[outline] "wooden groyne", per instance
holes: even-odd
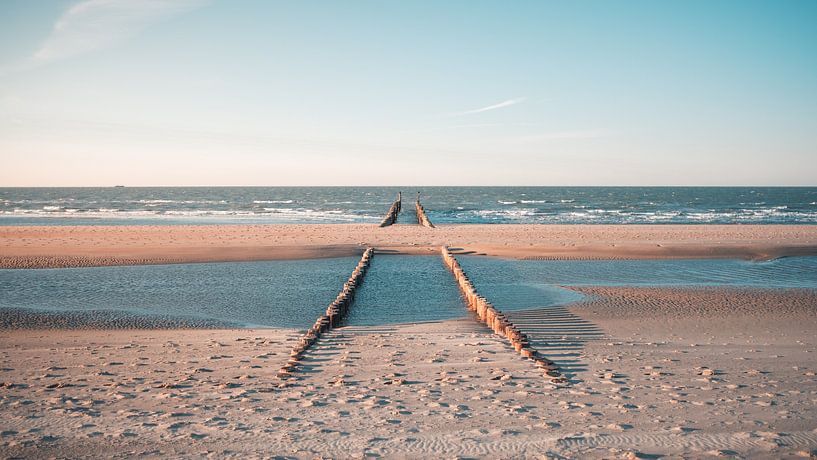
[[[420,225],[431,228],[434,228],[434,226],[428,217],[420,201],[420,192],[417,192],[417,197],[415,205],[418,222]]]
[[[292,372],[296,370],[305,352],[320,339],[322,333],[339,326],[351,307],[357,287],[362,283],[374,253],[373,248],[367,248],[349,278],[344,284],[340,292],[334,301],[327,308],[325,314],[318,317],[313,326],[308,329],[291,351],[289,361],[279,370],[278,377],[284,379],[292,377]]]
[[[394,224],[401,210],[401,192],[398,192],[397,199],[393,203],[389,209],[384,219],[380,222],[380,227],[385,227]]]
[[[456,259],[449,251],[447,247],[441,246],[441,252],[442,258],[445,264],[454,276],[468,308],[476,313],[478,319],[492,329],[496,334],[506,338],[510,342],[514,349],[524,357],[534,362],[536,366],[542,369],[546,377],[555,383],[566,383],[567,379],[562,376],[554,362],[540,355],[530,345],[527,336],[523,333],[502,313],[498,310],[485,298],[478,293]]]

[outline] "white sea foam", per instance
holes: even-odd
[[[8,217],[19,216],[57,219],[68,216],[78,219],[115,219],[119,220],[140,219],[155,219],[159,220],[197,218],[205,219],[254,220],[274,222],[375,222],[380,216],[368,216],[349,213],[337,209],[327,210],[280,208],[267,208],[263,211],[253,210],[225,210],[211,209],[189,210],[125,210],[110,208],[99,208],[95,210],[63,209],[48,210],[38,209],[17,209],[0,211],[0,217]]]
[[[467,214],[475,215],[492,220],[522,220],[535,214],[535,210],[531,209],[511,209],[507,210],[479,210],[469,211]]]
[[[129,203],[137,203],[151,205],[174,204],[224,204],[228,203],[227,200],[179,200],[157,199],[140,199],[142,200],[126,201],[124,202]],[[114,202],[121,202],[119,201],[111,201]]]

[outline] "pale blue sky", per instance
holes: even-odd
[[[0,186],[141,185],[379,185],[383,184],[496,185],[817,185],[817,1],[689,1],[599,2],[377,1],[366,2],[153,0],[3,1],[0,11]]]

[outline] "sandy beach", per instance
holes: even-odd
[[[0,455],[31,457],[265,457],[273,454],[297,458],[614,458],[711,457],[790,458],[817,455],[817,339],[817,291],[809,289],[618,287],[578,287],[584,299],[576,303],[508,313],[508,318],[529,336],[531,346],[556,364],[568,382],[553,381],[463,309],[462,320],[377,326],[346,326],[331,330],[307,351],[292,380],[276,378],[302,332],[289,329],[227,329],[216,321],[182,322],[172,319],[6,309],[0,322],[0,410],[4,415],[0,437]],[[446,243],[457,253],[523,258],[582,259],[722,257],[761,259],[816,253],[817,231],[813,226],[594,226],[456,225],[434,228],[400,225],[383,229],[367,225],[157,226],[149,227],[0,227],[0,251],[4,268],[31,268],[327,257],[358,254],[370,244],[380,253],[435,254]]]
[[[439,246],[446,245],[460,253],[473,253],[516,258],[591,259],[721,257],[751,259],[765,259],[796,255],[817,255],[817,227],[805,225],[446,225],[430,228],[413,225],[398,225],[385,228],[364,224],[334,225],[307,224],[302,225],[94,226],[0,226],[0,268],[31,268],[258,260],[329,257],[361,254],[365,246],[374,246],[380,253],[437,254]]]
[[[787,458],[814,456],[817,451],[817,339],[817,294],[810,290],[635,288],[580,288],[588,299],[573,305],[512,314],[515,322],[525,328],[538,348],[557,362],[570,378],[570,385],[555,386],[502,340],[470,318],[443,322],[372,327],[346,327],[334,330],[306,355],[299,380],[284,383],[274,377],[297,336],[293,330],[8,330],[0,333],[2,436],[0,455],[37,457],[64,456],[234,457],[279,455],[300,458],[330,457],[657,458],[661,456]]]

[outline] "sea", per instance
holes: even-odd
[[[817,224],[817,187],[431,187],[401,186],[397,187],[104,187],[82,188],[0,188],[0,225],[172,225],[187,224],[374,223],[380,221],[398,192],[402,192],[404,201],[412,202],[418,192],[431,220],[438,224],[513,224],[725,224],[734,223],[757,224]]]

